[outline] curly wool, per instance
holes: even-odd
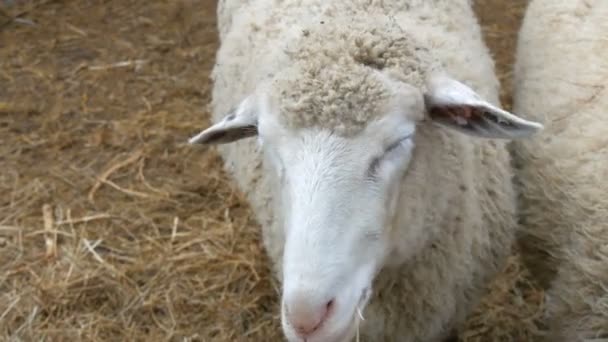
[[[351,21],[331,20],[331,25],[316,25],[303,29],[300,38],[290,45],[294,47],[287,51],[293,64],[283,75],[287,75],[274,81],[273,89],[280,89],[279,106],[282,122],[288,127],[294,129],[314,127],[322,127],[344,136],[352,136],[364,128],[367,123],[385,114],[391,94],[388,86],[371,71],[383,71],[400,80],[424,89],[424,77],[431,68],[431,58],[422,47],[411,38],[404,34],[400,27],[382,17],[369,16],[363,21]]]
[[[516,111],[531,114],[545,124],[544,133],[532,139],[515,143],[514,150],[520,169],[517,178],[521,186],[522,235],[520,239],[528,264],[543,286],[547,287],[547,321],[550,331],[547,341],[578,342],[600,337],[608,338],[608,210],[608,133],[608,42],[605,38],[608,31],[608,2],[601,0],[535,0],[529,5],[520,34],[515,71],[514,107]]]

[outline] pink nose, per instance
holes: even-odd
[[[309,336],[317,330],[330,315],[335,301],[333,299],[327,302],[317,302],[305,296],[294,296],[285,302],[285,307],[287,319],[298,335],[305,337]]]

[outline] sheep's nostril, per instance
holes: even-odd
[[[325,313],[321,320],[321,324],[324,320],[326,320],[327,317],[331,315],[331,311],[334,305],[334,301],[333,299],[329,301],[328,301],[326,305],[326,308]]]

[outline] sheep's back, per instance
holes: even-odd
[[[522,244],[525,258],[542,285],[552,287],[549,291],[548,314],[553,330],[559,332],[549,340],[578,341],[585,333],[589,338],[594,332],[608,334],[608,309],[603,305],[608,299],[608,187],[608,61],[608,2],[601,0],[536,0],[529,5],[520,34],[515,71],[514,110],[544,123],[545,129],[538,136],[515,144],[516,161],[519,167],[518,182],[521,186]]]

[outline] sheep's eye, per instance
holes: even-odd
[[[368,170],[368,177],[375,178],[377,170],[380,164],[384,158],[392,152],[401,147],[403,142],[410,139],[410,135],[399,139],[391,144],[387,146],[382,155],[373,158]]]
[[[401,145],[405,140],[409,139],[409,136],[407,136],[407,137],[399,139],[390,145],[385,149],[384,155],[386,155],[388,153],[401,146]]]

